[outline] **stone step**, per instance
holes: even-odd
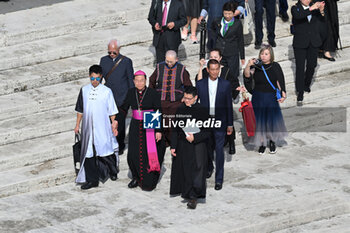
[[[150,2],[146,0],[131,1],[126,4],[124,0],[117,0],[113,1],[103,0],[74,0],[48,6],[44,6],[31,9],[27,9],[24,15],[22,10],[5,14],[0,14],[0,20],[2,23],[2,27],[0,31],[0,47],[16,45],[49,38],[78,33],[79,32],[85,32],[107,28],[111,29],[115,28],[121,24],[127,23],[147,18]],[[24,3],[19,3],[23,5]]]
[[[72,131],[68,131],[43,137],[32,139],[27,140],[0,146],[0,170],[3,171],[15,168],[19,168],[42,163],[58,159],[67,157],[72,156],[72,146],[74,143],[74,134]]]
[[[8,139],[4,140],[2,146],[0,146],[0,170],[6,170],[45,162],[61,158],[72,156],[73,134],[73,129],[75,121],[75,115],[72,111],[72,107],[68,107],[57,110],[53,116],[38,122],[27,129],[13,131],[7,135]],[[315,90],[305,96],[304,107],[300,108],[295,107],[296,99],[293,95],[289,96],[285,103],[281,104],[283,114],[288,132],[322,131],[327,132],[342,131],[344,128],[344,117],[340,113],[345,110],[340,108],[335,110],[332,114],[326,111],[320,111],[319,107],[325,107],[324,102],[337,99],[337,105],[334,107],[349,107],[346,101],[343,105],[339,100],[347,97],[350,92],[350,84],[348,83],[347,76],[350,72],[336,74],[331,78],[325,77],[316,81],[313,87]],[[239,103],[234,107],[235,113],[235,128],[237,132],[237,136],[236,145],[241,145],[244,140],[242,133],[244,131],[241,114],[238,110]],[[4,121],[6,125],[11,125],[19,120],[15,119],[14,120]],[[27,118],[40,119],[35,114]],[[25,122],[31,121],[23,117],[21,118]],[[47,112],[37,114],[38,116],[47,114]],[[340,86],[342,91],[338,92]],[[127,125],[127,135],[129,122]],[[42,145],[48,145],[43,148]],[[324,94],[326,89],[327,95]]]
[[[128,46],[126,45],[136,44],[152,40],[152,33],[151,28],[147,20],[140,20],[124,24],[119,24],[113,29],[103,29],[77,33],[27,43],[0,48],[0,56],[4,58],[0,61],[0,70],[10,69],[37,64],[60,59],[104,51],[107,53],[107,45],[110,39],[117,37],[120,41],[121,45]]]
[[[27,116],[15,118],[7,120],[1,121],[0,126],[1,131],[0,136],[1,137],[0,146],[3,145],[35,138],[55,134],[72,130],[75,124],[74,115],[76,114],[72,105],[68,107],[62,108],[39,113]]]

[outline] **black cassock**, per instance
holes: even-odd
[[[127,159],[133,178],[137,180],[140,187],[144,190],[152,190],[156,187],[160,173],[155,171],[148,172],[149,164],[147,150],[146,135],[146,131],[143,127],[143,121],[132,118],[131,121],[129,131],[129,138]],[[159,110],[161,113],[161,103],[159,94],[153,89],[145,87],[147,88],[140,92],[135,88],[129,88],[125,101],[121,108],[126,114],[130,106],[132,110],[138,110],[138,101],[140,104],[140,110],[149,110],[153,109],[155,111]],[[161,168],[164,157],[165,149],[166,149],[164,140],[163,139],[156,143],[159,163]],[[163,131],[160,129],[155,129],[155,133]],[[136,95],[138,99],[137,103]]]
[[[194,141],[191,143],[187,141],[185,133],[181,128],[177,127],[178,128],[172,132],[171,148],[176,150],[176,157],[172,158],[171,182],[170,189],[170,195],[176,195],[181,194],[182,197],[190,199],[205,198],[206,194],[206,179],[208,159],[207,158],[207,142],[210,136],[210,129],[200,128],[200,132],[194,134]],[[201,120],[204,121],[208,119],[208,111],[197,103],[188,108],[184,103],[179,107],[176,114],[178,117],[175,119],[187,121],[187,116],[192,116],[191,119]]]

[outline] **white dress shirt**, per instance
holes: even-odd
[[[215,105],[216,97],[218,82],[218,78],[214,81],[209,78],[208,79],[209,100],[209,115],[215,115]]]

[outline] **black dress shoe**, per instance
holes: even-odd
[[[310,87],[306,86],[305,85],[304,90],[305,92],[310,93],[311,91]]]
[[[328,57],[323,54],[323,58],[329,60],[327,61],[331,61],[334,62],[335,60],[336,59],[332,57]]]
[[[256,41],[255,44],[254,48],[258,50],[261,48],[262,42],[260,41]]]
[[[222,188],[222,183],[216,183],[214,189],[217,190],[221,190]]]
[[[83,190],[86,190],[94,187],[98,187],[98,184],[100,183],[96,182],[88,182],[84,184],[81,186],[82,191]]]
[[[297,101],[303,101],[303,97],[304,93],[303,92],[299,92],[297,96]]]
[[[192,199],[187,203],[187,207],[190,209],[196,209],[197,204],[197,200],[196,199]]]
[[[206,178],[210,178],[212,176],[213,170],[209,171],[208,169]]]
[[[110,179],[113,181],[117,180],[118,176],[117,178],[117,173],[116,175],[112,175],[111,174]]]
[[[289,19],[289,17],[287,13],[285,11],[284,13],[280,13],[279,15],[281,18],[283,22],[287,22]]]
[[[138,183],[136,179],[132,179],[130,183],[128,185],[129,188],[134,188],[138,186]]]
[[[276,42],[273,40],[269,41],[268,42],[271,47],[276,47]]]

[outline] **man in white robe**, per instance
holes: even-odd
[[[80,189],[89,189],[93,187],[97,187],[100,181],[105,182],[110,176],[111,180],[117,180],[118,166],[118,144],[116,139],[117,129],[117,123],[115,117],[118,111],[111,89],[100,83],[102,72],[101,66],[97,65],[92,65],[89,70],[89,74],[91,83],[82,87],[80,91],[76,105],[77,117],[75,133],[79,133],[80,123],[82,120],[82,130],[81,167],[76,180],[77,183],[84,183]]]

